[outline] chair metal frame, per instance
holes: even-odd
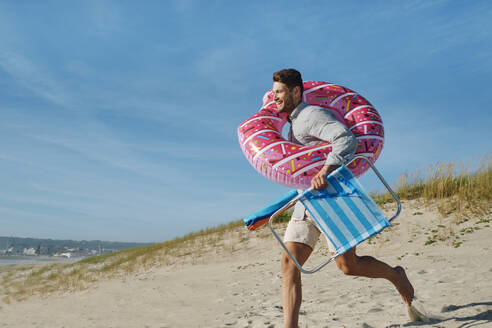
[[[273,221],[280,215],[293,206],[299,199],[303,193],[301,193],[293,199],[288,203],[278,210],[270,217],[269,221],[269,225],[272,232],[275,237],[281,245],[293,262],[301,272],[307,274],[311,274],[317,272],[334,259],[341,254],[335,254],[317,266],[310,270],[303,268],[287,247],[280,236],[278,234],[273,227]],[[354,161],[358,159],[362,159],[368,162],[371,168],[386,188],[390,194],[395,200],[397,204],[397,208],[396,212],[388,221],[390,222],[396,218],[400,214],[401,210],[401,202],[396,194],[388,184],[380,173],[368,157],[361,155],[356,155],[345,165],[347,166]],[[305,191],[313,190],[310,188]]]

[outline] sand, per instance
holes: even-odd
[[[0,303],[0,327],[219,327],[282,327],[282,312],[280,298],[280,266],[281,248],[265,226],[261,232],[248,233],[250,238],[241,242],[231,234],[230,250],[202,256],[199,261],[152,268],[135,274],[99,281],[84,291],[52,294],[44,297],[33,296],[22,302]],[[332,263],[314,275],[303,275],[303,301],[300,318],[300,327],[492,327],[492,240],[490,223],[471,220],[453,228],[433,210],[406,203],[401,216],[395,220],[397,224],[370,243],[366,242],[358,247],[358,254],[375,256],[393,266],[402,265],[416,290],[415,308],[427,317],[427,322],[410,322],[408,311],[393,286],[388,281],[345,276]],[[465,227],[480,227],[472,233],[463,233],[460,240],[466,240],[455,249],[451,239],[424,245],[434,230],[442,229],[441,236],[453,229],[456,234]],[[320,247],[310,263],[318,262],[325,248]]]

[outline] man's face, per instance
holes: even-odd
[[[273,85],[272,92],[274,96],[274,100],[277,106],[277,112],[281,113],[285,112],[290,114],[295,108],[297,104],[295,104],[294,94],[296,87],[291,90],[282,82],[274,82]]]

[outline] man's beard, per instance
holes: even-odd
[[[294,104],[294,100],[293,95],[290,95],[284,99],[284,105],[282,109],[277,111],[279,112],[277,113],[288,113],[290,114],[295,108]]]

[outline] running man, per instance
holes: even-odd
[[[357,142],[354,135],[328,111],[318,106],[312,106],[302,102],[303,86],[301,74],[296,69],[284,69],[273,74],[273,92],[278,112],[288,113],[288,120],[291,124],[289,132],[289,142],[305,145],[313,145],[327,141],[332,144],[332,151],[328,156],[324,165],[317,175],[313,177],[311,184],[314,189],[323,189],[327,187],[326,182],[327,175],[353,156],[356,150]],[[393,267],[370,256],[357,256],[355,247],[334,259],[338,267],[345,275],[361,276],[372,278],[385,278],[393,284],[406,304],[410,306],[414,296],[414,290],[402,267],[398,266]],[[302,204],[298,202],[295,207],[284,236],[284,242],[301,266],[307,261],[320,235],[320,231]],[[285,252],[281,261],[282,281],[282,301],[284,317],[284,328],[298,327],[299,312],[302,300],[301,273]],[[330,250],[334,247],[329,244]]]

